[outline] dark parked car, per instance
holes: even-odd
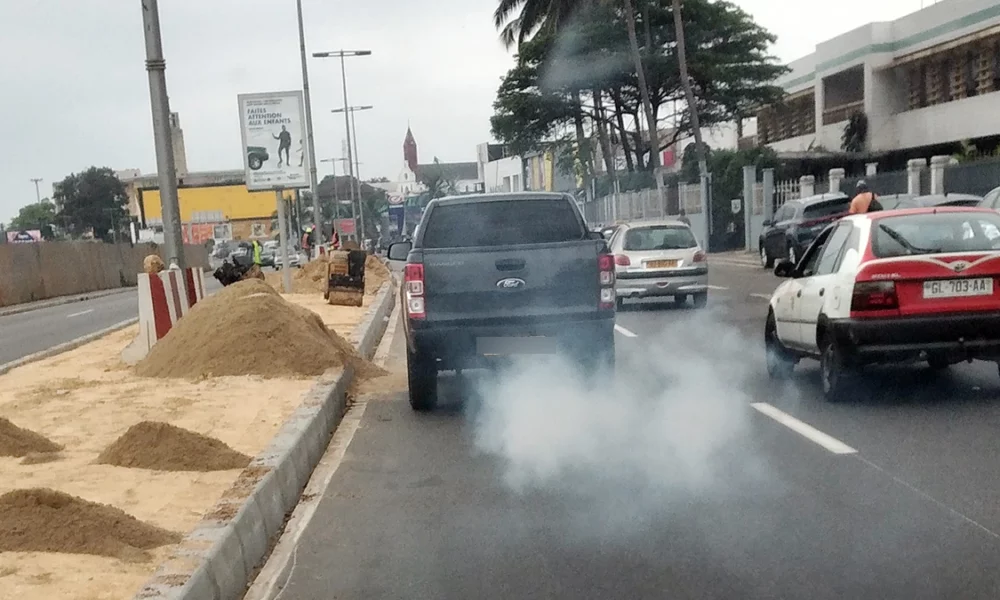
[[[773,219],[764,221],[764,228],[759,239],[759,249],[762,265],[766,268],[771,268],[776,260],[785,259],[796,263],[815,238],[832,222],[847,214],[851,199],[843,193],[827,193],[787,202],[778,209]]]
[[[877,197],[884,210],[923,208],[945,206],[978,206],[984,198],[975,195],[951,193],[952,194],[935,194],[919,196],[914,196],[902,194],[889,197]]]
[[[994,210],[1000,210],[1000,186],[987,193],[979,204],[980,207],[993,209]]]

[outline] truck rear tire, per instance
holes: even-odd
[[[433,410],[437,401],[437,367],[435,358],[424,354],[407,350],[407,365],[409,400],[411,407],[414,411],[423,412]]]

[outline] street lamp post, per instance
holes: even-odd
[[[177,186],[176,170],[169,122],[170,114],[165,75],[165,67],[160,30],[157,0],[141,0],[142,15],[144,28],[146,53],[146,69],[148,73],[161,206],[161,213],[164,231],[164,244],[169,266],[184,268],[183,243]]]
[[[43,180],[40,178],[33,178],[29,179],[34,183],[36,190],[36,203],[40,204],[41,200],[40,195],[39,183]]]
[[[303,20],[302,0],[296,0],[302,76],[308,158],[309,163],[310,190],[312,198],[315,232],[315,244],[317,248],[323,244],[322,222],[320,206],[318,195],[318,184],[313,125],[311,107],[311,99],[308,75],[307,59]]]
[[[354,115],[357,111],[369,110],[374,107],[370,105],[364,105],[362,106],[351,106],[346,109],[350,114],[350,123],[352,132],[348,139],[349,141],[353,135],[353,153],[355,173],[356,175],[353,182],[357,188],[356,194],[358,205],[358,212],[360,223],[361,238],[363,242],[365,231],[365,212],[361,193],[360,172],[360,162],[357,147],[357,133]],[[330,111],[334,113],[344,112],[345,108],[340,108]]]
[[[349,56],[367,56],[373,53],[369,50],[337,50],[339,51],[318,52],[313,54],[313,57],[320,58],[328,58],[335,57],[340,58],[342,74],[342,80],[344,107],[349,107],[347,87],[345,58]],[[347,130],[347,144],[348,174],[352,181],[351,189],[352,211],[353,209],[353,202],[360,202],[360,198],[356,195],[353,180],[355,176],[353,161],[353,152],[351,140],[351,128],[349,111],[344,110],[345,122],[345,127]]]

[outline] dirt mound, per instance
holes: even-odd
[[[218,440],[162,422],[145,421],[134,425],[100,454],[96,463],[123,467],[167,471],[194,471],[201,472],[242,469],[249,465],[251,457],[236,451]]]
[[[326,327],[319,316],[284,299],[269,284],[256,280],[248,280],[231,285],[199,302],[136,366],[137,374],[144,377],[191,378],[257,375],[265,378],[318,376],[330,368],[350,363],[358,369],[359,374],[366,374],[376,367],[359,356],[351,344]]]
[[[365,269],[365,289],[366,295],[372,295],[378,292],[381,287],[391,276],[388,267],[379,259],[375,255],[370,255],[366,258]]]
[[[48,488],[13,490],[0,497],[0,552],[47,552],[98,555],[133,561],[150,560],[147,550],[181,541],[182,535],[141,522],[118,508],[91,502]]]
[[[327,264],[326,259],[322,257],[304,264],[301,268],[293,269],[292,274],[292,293],[300,294],[309,293],[322,293],[326,290]],[[279,272],[266,273],[265,277],[267,282],[278,291],[284,291],[283,274]]]
[[[39,434],[29,430],[18,427],[6,418],[0,417],[0,456],[13,457],[23,457],[32,453],[48,453],[57,452],[63,448]]]

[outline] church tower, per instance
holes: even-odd
[[[418,163],[417,152],[417,145],[411,130],[408,126],[403,146],[404,159],[411,171],[416,172]]]

